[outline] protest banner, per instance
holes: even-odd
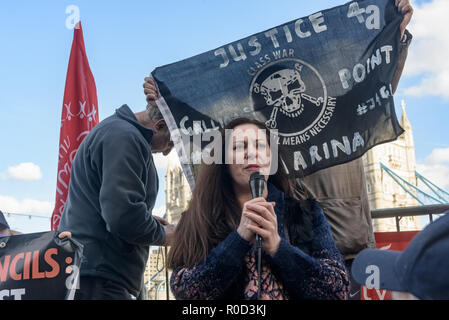
[[[233,118],[242,117],[260,120],[271,130],[277,133],[277,145],[286,151],[285,166],[291,176],[307,175],[324,168],[354,160],[376,145],[394,140],[403,132],[396,118],[391,85],[399,54],[400,32],[399,26],[402,18],[392,0],[359,0],[309,15],[234,42],[185,60],[157,68],[151,73],[159,89],[160,97],[156,102],[167,122],[185,173],[190,185],[194,185],[193,165],[200,163],[201,155],[213,143],[210,132],[221,128]]]
[[[79,271],[82,254],[83,246],[72,239],[58,239],[56,230],[49,232],[26,234],[0,238],[0,300],[73,300],[79,281]]]

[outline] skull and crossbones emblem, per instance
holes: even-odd
[[[307,100],[319,107],[324,99],[322,97],[316,98],[306,94],[306,86],[301,76],[301,73],[303,66],[297,62],[293,68],[285,68],[277,71],[268,76],[260,85],[256,84],[254,87],[254,92],[261,94],[263,97],[267,106],[273,107],[270,118],[266,121],[266,125],[270,128],[275,128],[277,125],[276,120],[278,111],[291,118],[296,118],[300,116],[304,109],[303,99]]]
[[[267,104],[274,107],[280,108],[283,113],[287,115],[294,114],[294,116],[299,116],[303,110],[303,106],[301,103],[301,93],[305,92],[306,88],[299,72],[303,67],[296,64],[297,70],[289,69],[283,69],[274,73],[265,80],[261,85],[260,92],[264,97]]]

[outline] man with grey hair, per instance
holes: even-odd
[[[134,114],[127,105],[123,105],[111,116],[100,122],[82,142],[72,163],[69,191],[59,227],[59,231],[70,231],[73,238],[84,245],[83,257],[80,272],[80,286],[74,299],[102,300],[111,299],[132,299],[140,295],[143,284],[143,275],[148,258],[150,245],[168,245],[173,237],[174,226],[161,218],[152,216],[159,186],[158,177],[152,154],[160,152],[167,156],[173,146],[167,126],[160,112],[154,103],[150,103],[146,110]]]

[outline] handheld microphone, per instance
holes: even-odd
[[[265,177],[258,172],[255,172],[251,174],[249,182],[251,192],[253,200],[255,198],[262,197],[265,189],[266,183]],[[260,236],[261,235],[256,234],[256,239],[257,247],[261,247],[261,244],[262,240]]]
[[[253,172],[250,177],[249,183],[252,196],[253,200],[255,198],[262,197],[265,189],[266,185],[265,177],[258,172]],[[258,286],[257,299],[260,299],[261,293],[261,259],[262,239],[260,235],[256,234],[256,238],[257,260],[258,282]]]
[[[263,195],[266,184],[265,177],[258,172],[255,172],[251,174],[249,182],[252,195],[253,198],[262,197]]]

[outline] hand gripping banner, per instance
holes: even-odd
[[[277,143],[287,156],[284,164],[291,176],[303,176],[328,167],[344,163],[360,157],[368,150],[378,144],[395,140],[403,131],[396,118],[391,84],[399,57],[400,25],[402,18],[392,0],[360,0],[312,14],[256,34],[182,61],[157,68],[151,73],[160,91],[160,98],[156,101],[168,124],[189,183],[193,186],[192,166],[211,139],[197,138],[222,127],[233,118],[242,117],[260,120],[277,134]]]

